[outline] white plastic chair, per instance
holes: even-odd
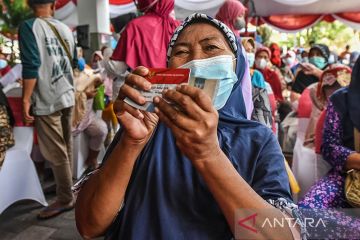
[[[85,133],[82,132],[76,136],[74,136],[73,141],[73,178],[78,179],[80,178],[85,171],[87,167],[85,163],[86,160],[88,155],[88,141],[87,137]],[[98,158],[98,162],[101,162],[105,154],[105,147],[103,146],[100,151]]]
[[[34,200],[45,206],[48,205],[45,198],[34,164],[30,156],[33,144],[33,127],[14,127],[15,146],[6,151],[4,163],[0,171],[0,214],[8,207],[12,204],[20,200],[26,200],[24,199]],[[6,93],[6,97],[21,97],[22,91],[21,86],[14,84],[13,87],[8,89]]]
[[[33,143],[33,127],[15,127],[14,130],[15,146],[9,149],[6,153],[3,166],[0,171],[0,214],[8,207],[12,204],[20,200],[26,200],[24,199],[35,200],[44,206],[48,205],[45,199],[35,167],[30,155]]]
[[[314,150],[306,147],[303,145],[306,131],[308,125],[310,120],[309,118],[299,118],[298,125],[298,129],[297,136],[293,153],[293,162],[292,169],[295,176],[299,184],[300,188],[300,192],[296,195],[294,195],[294,200],[296,201],[303,197],[308,191],[312,185],[316,182],[318,174],[317,171],[317,156]]]

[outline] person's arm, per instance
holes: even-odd
[[[38,76],[38,73],[41,63],[39,51],[35,37],[32,31],[32,26],[33,20],[27,21],[21,24],[19,28],[19,41],[20,55],[23,67],[22,71],[23,83],[23,97],[22,95],[23,103],[23,115],[25,124],[34,120],[33,116],[30,115],[31,96],[35,87]]]
[[[283,217],[282,213],[274,208],[252,189],[249,185],[240,175],[233,166],[231,162],[220,148],[217,136],[218,115],[217,111],[213,108],[210,98],[199,89],[184,85],[177,88],[177,91],[171,90],[165,91],[163,95],[164,99],[157,98],[153,99],[156,105],[155,111],[159,117],[172,131],[176,139],[177,146],[182,153],[190,159],[192,163],[204,180],[209,189],[222,211],[234,235],[235,235],[236,226],[235,215],[238,210],[245,209],[250,209],[261,210],[270,209],[274,210],[267,217],[282,219]],[[274,148],[279,150],[267,155],[269,161],[273,156],[282,161],[277,163],[278,168],[273,166],[274,171],[270,172],[261,177],[265,183],[267,177],[273,177],[280,174],[286,174],[284,166],[284,159],[279,149],[278,145],[274,145],[277,141],[273,139],[267,144],[268,148]],[[282,229],[261,228],[262,221],[257,221],[257,226],[264,238],[271,238],[276,232],[276,236],[281,236],[285,239],[291,239],[292,235],[289,226]],[[275,181],[270,183],[269,193],[275,189],[278,182]],[[181,111],[172,107],[167,101],[177,104],[183,110]],[[279,194],[288,192],[282,196],[290,196],[289,191],[289,187]],[[284,177],[280,182],[285,183],[289,180]],[[258,189],[262,189],[263,185],[259,184]],[[263,216],[267,215],[259,214]]]
[[[124,197],[133,169],[136,160],[144,146],[143,143],[137,144],[125,135],[121,136],[120,140],[109,156],[104,165],[95,173],[94,173],[84,185],[79,193],[76,203],[76,221],[77,227],[81,235],[86,238],[94,238],[102,235],[110,225],[120,210]]]
[[[118,212],[124,199],[125,194],[133,169],[136,160],[144,147],[149,140],[157,124],[158,120],[157,116],[153,113],[143,112],[133,108],[122,100],[127,97],[141,105],[147,101],[133,86],[139,89],[147,91],[151,88],[151,84],[144,78],[148,73],[148,69],[141,66],[126,78],[126,82],[122,87],[120,91],[120,97],[114,102],[114,110],[122,126],[122,134],[119,132],[113,143],[114,148],[111,147],[107,156],[104,160],[104,163],[98,171],[89,177],[89,178],[81,187],[76,203],[75,212],[77,228],[82,236],[88,238],[93,238],[102,235],[110,225]]]
[[[324,159],[330,163],[333,167],[339,171],[343,171],[347,168],[348,160],[350,161],[350,167],[355,160],[356,163],[356,153],[352,150],[344,146],[343,145],[341,137],[343,131],[342,126],[341,120],[339,115],[335,109],[333,104],[330,100],[327,110],[327,113],[324,127],[323,142],[321,148]]]

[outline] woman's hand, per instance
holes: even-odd
[[[94,89],[87,89],[85,92],[87,99],[91,99],[95,97],[97,93],[97,89],[96,88]]]
[[[172,131],[176,139],[176,143],[181,152],[189,158],[193,163],[207,160],[211,157],[213,158],[221,153],[217,136],[218,113],[212,105],[211,98],[198,88],[185,85],[181,85],[175,90],[168,90],[163,92],[163,98],[153,98],[156,106],[155,112],[159,117]],[[169,102],[174,103],[177,107],[168,103]]]
[[[310,63],[302,63],[301,66],[303,68],[303,72],[307,75],[311,75],[315,76],[320,79],[321,75],[322,75],[323,71],[312,64]]]
[[[125,103],[124,100],[127,96],[129,98],[138,104],[142,105],[146,103],[145,99],[140,93],[137,89],[144,90],[150,90],[151,84],[144,78],[149,72],[148,68],[142,67],[137,67],[133,72],[126,77],[124,85],[120,89],[119,95],[117,99],[114,103],[113,109],[119,120],[121,125],[125,129],[126,137],[131,141],[136,144],[146,144],[155,128],[158,122],[158,117],[156,114],[138,110]]]

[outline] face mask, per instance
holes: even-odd
[[[253,53],[245,53],[247,54],[247,58],[249,65],[249,67],[253,67],[255,60],[255,54]]]
[[[245,28],[246,24],[246,22],[244,18],[238,18],[235,20],[234,27],[236,30],[240,30],[244,28]]]
[[[294,62],[292,58],[285,58],[284,61],[285,64],[289,66],[293,64],[293,62]]]
[[[312,57],[310,58],[309,59],[309,63],[310,63],[316,66],[317,68],[322,69],[326,66],[326,63],[325,58],[321,57]]]
[[[195,79],[195,86],[197,85],[196,80],[205,81],[208,79],[211,80],[218,80],[213,99],[213,106],[218,110],[222,108],[226,103],[232,91],[234,85],[238,80],[236,75],[233,69],[233,57],[229,55],[222,55],[217,57],[209,58],[205,59],[193,60],[179,67],[180,68],[189,68],[191,71],[190,76]],[[204,84],[198,84],[200,85],[204,86]]]
[[[85,69],[86,63],[84,58],[79,58],[78,61],[78,67],[80,71],[83,71]]]
[[[8,62],[6,60],[2,59],[0,59],[0,69],[2,69],[8,66]]]
[[[262,70],[266,68],[267,64],[267,61],[263,58],[259,59],[256,59],[255,63],[257,67],[257,68],[262,69]]]

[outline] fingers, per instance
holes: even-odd
[[[191,119],[186,116],[181,112],[177,110],[172,106],[164,100],[158,97],[155,97],[154,100],[155,106],[156,104],[155,113],[159,115],[160,120],[164,120],[164,122],[168,123],[170,128],[170,124],[172,125],[174,124],[184,130],[190,129],[194,127],[194,123]]]
[[[147,91],[151,89],[151,83],[147,81],[144,77],[148,74],[149,70],[147,68],[143,67],[137,67],[133,72],[126,77],[124,85],[120,88],[118,99],[124,99],[128,97],[132,100],[138,104],[142,105],[146,102],[144,97],[140,94],[139,90]]]
[[[121,116],[126,112],[127,112],[134,117],[138,119],[143,119],[144,117],[144,116],[139,110],[132,107],[123,101],[121,100],[117,100],[114,102],[113,109],[116,115],[120,120],[121,118]]]
[[[192,98],[193,101],[202,109],[207,112],[213,112],[214,110],[211,99],[205,92],[198,88],[186,85],[181,85],[176,88],[176,90],[179,92]]]
[[[130,99],[138,104],[142,105],[146,103],[146,99],[141,95],[139,91],[132,87],[126,84],[125,84],[120,88],[120,92],[119,97],[126,97],[130,98]]]
[[[127,76],[125,80],[125,84],[127,84],[131,86],[133,86],[141,90],[143,90],[147,91],[151,89],[151,83],[144,78],[149,72],[150,71],[146,68],[144,67],[137,67],[134,71]]]
[[[185,113],[193,119],[197,120],[201,119],[203,111],[193,100],[190,96],[186,95],[174,90],[168,90],[163,92],[163,97],[167,100],[178,105]]]

